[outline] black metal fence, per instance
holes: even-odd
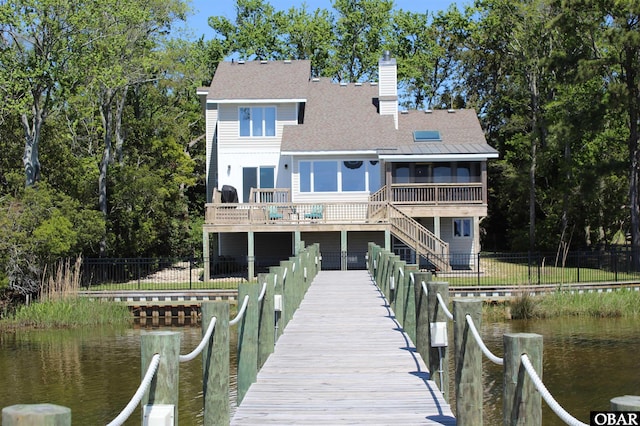
[[[473,255],[452,255],[448,262],[453,265],[451,272],[435,271],[438,280],[448,281],[451,286],[488,286],[553,284],[558,285],[571,283],[640,281],[640,268],[634,264],[633,252],[622,250],[593,252],[571,252],[564,257],[551,253],[480,253]],[[204,264],[202,259],[158,258],[121,258],[117,259],[95,258],[82,259],[81,285],[84,289],[97,290],[172,290],[223,289],[236,288],[238,283],[247,280],[248,260],[246,256],[223,256],[210,258],[210,280],[204,280]],[[322,270],[350,270],[366,268],[365,252],[322,252]],[[268,272],[269,267],[278,265],[282,258],[274,257],[254,257],[254,273]],[[416,262],[414,257],[405,259],[409,263]],[[426,261],[420,268],[430,269]]]
[[[564,256],[553,253],[481,253],[471,256],[457,256],[450,259],[452,270],[445,272],[435,272],[439,279],[446,281],[452,286],[492,286],[515,285],[537,285],[546,284],[559,285],[571,283],[596,283],[630,281],[640,280],[640,270],[637,258],[634,262],[633,252],[626,250],[611,250],[607,251],[571,252]]]

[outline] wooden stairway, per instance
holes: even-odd
[[[431,263],[439,270],[445,272],[450,271],[449,256],[449,248],[448,244],[411,217],[405,214],[395,206],[389,202],[386,195],[388,190],[383,186],[380,190],[370,196],[370,203],[369,218],[378,219],[388,219],[391,226],[391,233],[410,248],[416,251],[416,257],[421,257]]]
[[[450,271],[449,256],[449,245],[411,217],[405,214],[392,204],[389,204],[388,208],[389,216],[389,221],[391,225],[391,234],[416,251],[416,257],[420,256],[435,266],[439,271],[446,272]]]

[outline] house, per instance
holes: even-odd
[[[250,277],[259,266],[274,264],[293,255],[301,244],[320,243],[324,268],[344,268],[364,267],[364,254],[370,241],[395,251],[407,261],[443,271],[473,266],[474,254],[480,250],[479,223],[487,214],[487,159],[498,157],[498,152],[487,144],[476,113],[472,110],[400,111],[398,105],[396,60],[386,54],[379,62],[379,82],[339,84],[323,78],[311,78],[310,61],[234,61],[220,63],[210,86],[199,90],[206,118],[206,155],[207,199],[205,223],[203,228],[205,260],[212,255],[236,258],[247,266]],[[222,187],[238,195],[236,201],[221,192]],[[208,263],[205,276],[211,276]]]

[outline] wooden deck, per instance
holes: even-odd
[[[259,373],[257,382],[252,385],[231,421],[231,425],[296,424],[332,425],[351,424],[376,425],[457,424],[450,408],[433,382],[429,380],[429,374],[423,360],[406,334],[400,330],[385,300],[373,283],[367,271],[321,271],[313,282],[300,307],[277,342],[275,349]]]

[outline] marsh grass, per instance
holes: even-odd
[[[80,287],[80,272],[81,260],[79,257],[72,266],[69,260],[59,263],[52,274],[45,273],[41,284],[39,300],[28,305],[21,305],[14,314],[0,321],[0,329],[7,329],[23,327],[42,328],[74,328],[87,326],[110,325],[126,325],[132,323],[132,316],[127,306],[113,302],[97,301],[78,296],[78,291]]]
[[[551,318],[574,316],[582,316],[606,318],[623,317],[636,317],[640,315],[640,292],[627,289],[621,289],[616,291],[597,293],[573,293],[565,291],[557,291],[549,294],[538,296],[532,296],[525,294],[518,297],[510,302],[510,311],[512,319]]]

